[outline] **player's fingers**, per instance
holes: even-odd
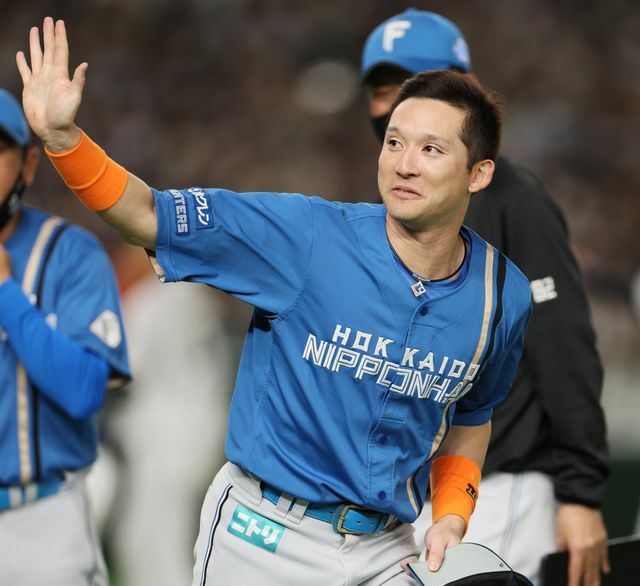
[[[43,65],[52,65],[53,63],[55,48],[55,39],[53,18],[49,17],[45,17],[43,24],[43,42],[44,46],[43,61]]]
[[[26,85],[30,81],[31,75],[31,71],[26,61],[26,57],[22,51],[18,51],[16,55],[16,64],[23,82]]]
[[[584,561],[584,552],[581,550],[570,550],[569,553],[568,576],[567,586],[582,586],[580,581],[583,573]]]
[[[437,571],[440,567],[444,558],[445,546],[443,541],[434,539],[432,541],[430,550],[429,550],[427,559],[428,563],[428,567],[430,571]]]
[[[11,275],[11,258],[6,248],[0,243],[0,279],[4,280],[7,277]]]
[[[438,571],[444,559],[444,549],[432,549],[429,555],[428,562],[428,569],[433,572]]]
[[[600,568],[598,550],[594,548],[592,548],[586,552],[584,560],[582,582],[585,586],[600,586]]]
[[[411,576],[411,572],[410,574],[408,567],[408,563],[414,562],[418,559],[415,557],[412,557],[402,560],[400,564],[404,571],[407,575]]]
[[[55,47],[53,59],[55,65],[57,66],[64,67],[68,72],[68,45],[64,21],[59,20],[55,23],[54,36]]]
[[[74,70],[73,76],[71,80],[71,84],[78,92],[82,93],[86,80],[86,72],[88,67],[88,63],[83,62]]]
[[[38,27],[31,27],[29,35],[30,57],[32,71],[35,75],[41,69],[42,63],[42,52],[40,42]]]

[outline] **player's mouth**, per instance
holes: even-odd
[[[397,185],[392,188],[391,192],[397,197],[401,199],[411,200],[412,199],[418,199],[421,197],[420,193],[413,189],[407,186],[403,185]]]

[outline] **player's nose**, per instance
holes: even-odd
[[[395,166],[395,172],[402,177],[406,177],[415,176],[419,174],[417,155],[412,149],[407,148],[400,153],[398,155]]]

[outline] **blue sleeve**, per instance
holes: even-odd
[[[225,190],[192,188],[184,190],[154,191],[158,222],[158,233],[154,267],[162,280],[201,282],[222,290],[270,314],[282,314],[293,305],[303,289],[307,276],[313,238],[311,198],[295,194],[252,193],[240,194]]]
[[[111,263],[103,248],[94,236],[75,226],[70,226],[58,242],[47,269],[45,293],[53,291],[54,299],[43,298],[42,308],[53,308],[55,315],[55,328],[76,342],[83,348],[104,359],[109,365],[110,388],[129,379],[130,374],[118,286]]]
[[[481,372],[479,378],[468,393],[456,402],[456,409],[452,421],[453,425],[466,425],[473,426],[485,424],[491,419],[493,408],[499,404],[505,397],[512,383],[523,351],[524,337],[531,314],[532,308],[530,301],[525,311],[521,311],[507,335],[507,343],[502,350],[495,353],[486,366]]]
[[[67,336],[51,328],[45,321],[45,317],[27,298],[16,281],[8,278],[0,287],[0,324],[8,335],[9,342],[19,360],[24,366],[28,376],[43,393],[72,417],[78,419],[87,417],[95,412],[102,403],[106,389],[109,367],[105,360],[84,349]]]

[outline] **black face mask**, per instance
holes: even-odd
[[[0,229],[1,231],[16,213],[17,213],[20,208],[21,199],[26,187],[22,177],[22,171],[21,169],[20,174],[10,192],[3,202],[0,206]]]
[[[389,118],[387,114],[379,117],[372,117],[370,118],[373,129],[376,136],[381,143],[383,142],[387,127]]]

